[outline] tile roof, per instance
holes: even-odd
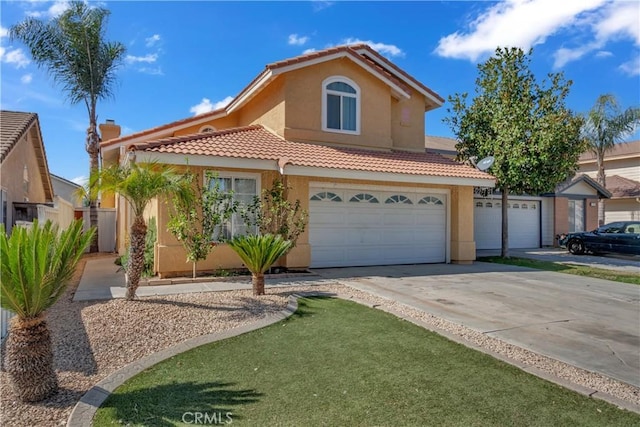
[[[169,138],[142,144],[135,144],[137,150],[159,153],[170,153],[184,155],[199,155],[276,161],[286,157],[291,165],[297,166],[372,172],[493,180],[492,176],[476,169],[432,153],[392,151],[379,151],[342,147],[329,146],[289,141],[278,136],[259,125],[255,125],[202,134],[198,134]]]
[[[425,148],[428,150],[433,150],[436,152],[449,152],[453,154],[457,154],[456,145],[458,141],[452,138],[437,136],[425,135]]]
[[[615,144],[613,148],[609,150],[605,153],[605,160],[612,158],[623,156],[626,157],[635,155],[636,157],[640,157],[640,140],[633,141],[620,143]],[[596,159],[596,155],[590,151],[582,154],[579,159],[579,163],[593,161]]]
[[[34,113],[17,112],[2,110],[0,113],[0,162],[3,161],[14,146],[29,128],[33,122],[38,116]]]
[[[640,182],[626,178],[616,175],[606,176],[606,187],[611,193],[613,198],[633,198],[640,197]]]

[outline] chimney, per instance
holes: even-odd
[[[113,139],[119,138],[121,133],[121,127],[115,123],[114,119],[107,119],[104,123],[99,125],[101,137],[102,142],[107,141]]]

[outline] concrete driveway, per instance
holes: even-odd
[[[320,269],[313,270],[320,275],[366,291],[404,303],[437,316],[533,351],[587,370],[600,373],[636,386],[640,388],[640,286],[504,265],[477,262],[472,265],[457,265],[449,264]]]

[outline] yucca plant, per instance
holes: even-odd
[[[264,274],[276,260],[286,253],[290,249],[292,242],[288,240],[284,240],[280,235],[266,234],[262,235],[251,235],[237,236],[227,243],[240,257],[252,274],[252,280],[253,294],[257,296],[265,294]]]
[[[58,385],[53,365],[53,355],[50,335],[45,318],[45,311],[55,303],[65,290],[74,273],[77,263],[93,238],[94,229],[84,233],[82,220],[75,220],[68,228],[60,232],[58,226],[48,221],[41,227],[36,220],[30,228],[14,227],[9,238],[5,231],[4,224],[0,224],[0,287],[2,292],[0,302],[2,307],[17,314],[11,321],[9,333],[6,344],[5,366],[13,384],[14,390],[21,400],[29,402],[42,400],[57,391]]]

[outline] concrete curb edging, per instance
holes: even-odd
[[[67,422],[66,427],[83,427],[90,426],[97,410],[113,391],[127,380],[158,363],[196,347],[233,337],[265,327],[290,317],[298,309],[298,297],[311,295],[306,293],[290,295],[287,307],[277,313],[268,316],[253,323],[237,327],[229,330],[218,332],[189,339],[181,343],[142,358],[127,365],[112,373],[98,383],[85,393],[74,407]]]
[[[266,327],[292,316],[298,307],[298,298],[313,296],[331,296],[355,302],[359,304],[386,312],[432,332],[436,333],[452,341],[481,352],[536,376],[588,397],[599,399],[616,406],[640,414],[640,407],[629,402],[600,391],[579,385],[539,369],[480,346],[457,335],[410,316],[392,308],[379,305],[342,293],[329,293],[310,291],[297,293],[290,295],[287,307],[281,311],[250,324],[224,331],[193,338],[133,362],[114,372],[99,382],[84,394],[72,411],[67,422],[66,427],[81,427],[91,425],[96,411],[115,389],[129,379],[155,364],[197,347]]]
[[[538,377],[588,397],[599,399],[618,407],[636,413],[640,413],[640,406],[636,405],[631,402],[618,398],[607,393],[580,385],[559,377],[535,367],[513,359],[494,351],[490,350],[443,329],[438,328],[428,323],[410,316],[394,309],[362,300],[358,298],[341,294],[337,294],[338,297],[346,300],[350,300],[365,306],[386,312],[430,331],[438,334],[452,341],[486,354]],[[407,307],[418,310],[418,309],[407,305]]]

